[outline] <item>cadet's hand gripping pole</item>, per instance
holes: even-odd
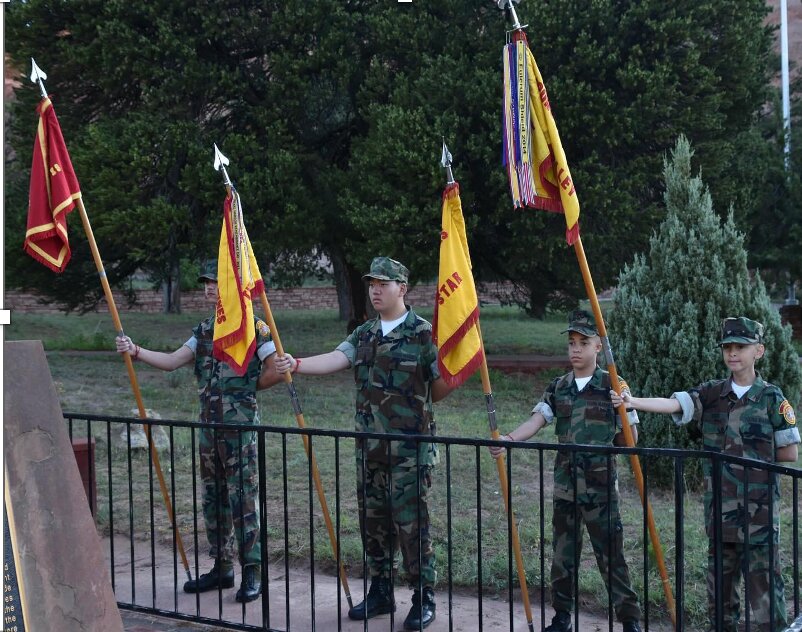
[[[137,405],[139,416],[143,421],[143,428],[145,432],[166,510],[175,535],[178,549],[188,580],[192,580],[191,574],[182,539],[173,514],[171,501],[160,463],[157,449],[153,440],[147,418],[131,356],[126,351],[123,355],[132,389]],[[105,271],[82,198],[76,200],[81,219],[98,273],[114,326],[120,336],[125,335]],[[32,68],[31,81],[39,85],[42,98],[48,98],[43,81],[47,76],[36,64],[32,57]]]
[[[354,607],[344,567],[339,552],[338,542],[330,515],[319,471],[314,453],[310,446],[309,438],[305,433],[302,437],[307,456],[311,463],[313,479],[327,529],[334,557],[338,564],[338,570],[341,582],[349,608]],[[266,320],[278,355],[284,355],[284,351],[276,324],[264,288],[261,293],[261,301]],[[297,424],[299,428],[305,428],[305,422],[299,399],[290,372],[285,372],[284,376]],[[214,168],[222,171],[225,186],[229,195],[233,186],[225,168],[229,161],[214,144],[215,153]]]
[[[507,477],[506,462],[503,455],[495,459],[501,488],[506,510],[510,520],[510,527],[512,538],[512,545],[526,618],[530,632],[534,632],[534,627],[519,536],[515,515],[510,506],[509,486]],[[491,387],[487,362],[479,322],[476,325],[481,345],[482,359],[480,371],[492,440],[499,440],[500,435],[497,426],[494,400]],[[446,170],[447,184],[451,185],[455,182],[451,168],[452,156],[443,140],[441,164]]]
[[[646,505],[648,528],[652,545],[654,549],[668,609],[673,623],[676,627],[675,603],[665,564],[661,545],[651,506],[645,497],[644,481],[638,454],[630,454],[629,458],[642,503]],[[574,246],[588,296],[596,322],[613,388],[616,393],[620,395],[619,379],[598,299],[587,262],[581,239],[578,235]],[[616,409],[622,423],[623,433],[627,447],[635,447],[634,439],[625,408],[623,404]]]

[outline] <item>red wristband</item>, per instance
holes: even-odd
[[[299,358],[295,358],[296,362],[296,366],[295,367],[292,371],[291,373],[293,374],[297,373],[300,367],[301,363],[301,359]]]

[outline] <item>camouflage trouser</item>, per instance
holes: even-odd
[[[239,560],[241,564],[261,563],[261,550],[258,499],[258,471],[256,432],[216,431],[202,428],[199,443],[201,476],[203,488],[203,513],[211,557],[232,563],[235,558],[235,542],[239,544]]]
[[[615,613],[619,621],[639,620],[641,616],[637,595],[632,588],[628,568],[623,555],[623,542],[622,525],[617,501],[610,503],[596,503],[582,502],[576,503],[577,520],[575,542],[574,502],[555,498],[553,513],[553,558],[551,570],[552,603],[555,610],[571,611],[574,599],[575,564],[582,550],[583,532],[582,524],[586,524],[601,576],[610,592],[610,576],[612,580],[612,596]],[[612,525],[611,533],[608,524]]]
[[[742,574],[746,578],[749,605],[751,606],[750,629],[760,632],[775,632],[784,630],[788,627],[784,593],[784,583],[782,578],[778,547],[774,546],[773,572],[774,576],[773,588],[770,584],[770,561],[768,545],[750,545],[748,555],[744,544],[724,542],[718,546],[722,561],[722,582],[721,586],[723,609],[723,632],[736,632],[741,615],[741,603],[739,595],[739,588]],[[715,567],[714,548],[711,541],[708,553],[708,610],[712,628],[715,629]],[[772,594],[774,601],[774,626],[771,625],[771,606]]]
[[[421,579],[423,587],[434,587],[436,579],[435,558],[430,532],[430,524],[427,498],[431,482],[431,466],[420,466],[420,494],[418,488],[417,468],[395,467],[373,461],[365,461],[364,478],[361,460],[357,459],[357,490],[360,524],[370,575],[391,578],[396,565],[396,554],[400,547],[407,579],[412,588],[417,589]]]

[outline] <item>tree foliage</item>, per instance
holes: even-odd
[[[231,173],[243,197],[248,228],[261,264],[277,279],[294,280],[316,266],[318,252],[332,259],[345,318],[359,310],[348,300],[373,255],[384,254],[404,260],[419,280],[435,276],[443,173],[438,164],[443,135],[455,157],[454,173],[461,186],[475,274],[483,280],[512,279],[520,289],[519,301],[531,314],[574,303],[584,290],[559,217],[533,210],[512,211],[500,157],[501,52],[506,24],[493,2],[377,3],[370,0],[317,0],[301,3],[247,1],[224,7],[209,0],[155,0],[151,2],[31,0],[11,5],[7,11],[8,53],[21,71],[32,54],[50,74],[49,83],[112,282],[142,266],[160,279],[171,279],[181,258],[202,258],[214,251],[222,202],[221,182],[211,168],[211,144],[216,141],[232,160]],[[726,204],[740,196],[745,181],[761,180],[763,165],[734,160],[757,124],[769,90],[770,30],[762,23],[767,9],[763,0],[648,0],[640,3],[588,0],[577,3],[530,3],[519,10],[546,84],[582,207],[583,240],[599,287],[611,285],[622,262],[645,247],[650,228],[660,217],[660,158],[681,131],[693,141],[713,192]],[[96,295],[93,274],[85,275],[88,254],[74,228],[74,263],[57,282],[21,256],[15,239],[6,239],[10,277],[86,305]],[[7,171],[24,175],[29,164],[35,88],[24,87],[12,112],[11,142],[17,158]],[[24,176],[9,184],[10,229],[21,230],[25,203]]]
[[[792,402],[798,403],[802,381],[797,355],[791,343],[790,328],[782,326],[777,310],[772,307],[759,273],[749,274],[743,234],[736,230],[732,210],[723,223],[714,211],[711,196],[700,176],[692,176],[691,160],[693,153],[687,139],[681,136],[664,165],[666,218],[651,237],[648,255],[640,255],[622,271],[609,322],[612,340],[617,349],[617,362],[622,374],[626,376],[636,395],[667,397],[673,392],[685,390],[702,382],[724,376],[726,371],[717,342],[723,317],[744,315],[764,323],[766,354],[757,367],[763,378],[778,385]],[[685,428],[678,428],[664,415],[644,414],[641,444],[651,447],[693,447],[696,443]],[[652,471],[658,480],[670,484],[673,474],[670,463],[658,463]]]

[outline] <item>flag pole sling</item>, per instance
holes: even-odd
[[[150,429],[150,425],[146,422],[147,416],[130,354],[126,351],[123,355],[132,389],[137,405],[139,416],[143,421],[143,427],[145,431],[167,513],[175,535],[178,548],[188,579],[192,580],[191,574],[182,539],[173,514],[171,501],[162,470],[157,450]],[[111,316],[118,335],[123,335],[123,329],[105,271],[82,198],[76,200],[85,232],[100,279]]]
[[[499,479],[506,510],[511,522],[512,545],[517,568],[522,598],[529,630],[534,632],[534,627],[523,560],[521,551],[519,534],[514,513],[511,510],[505,457],[501,454],[496,460]],[[499,440],[500,436],[497,425],[494,400],[491,387],[488,368],[480,326],[478,320],[476,324],[482,346],[482,362],[480,368],[481,379],[486,402],[487,412],[492,440]]]
[[[620,395],[619,379],[598,299],[590,272],[582,243],[581,237],[577,236],[574,246],[588,296],[597,325],[602,344],[608,371],[610,375],[613,389]],[[643,477],[638,454],[630,454],[629,458],[642,503],[646,504],[648,527],[651,542],[654,549],[668,608],[673,623],[676,627],[676,616],[674,599],[664,560],[662,549],[651,506],[646,500]],[[617,410],[622,423],[623,433],[627,447],[634,447],[634,440],[632,431],[629,424],[625,407],[622,403]]]
[[[352,600],[345,570],[339,552],[338,542],[330,515],[319,471],[314,453],[311,449],[308,437],[305,433],[302,437],[307,456],[311,463],[314,482],[316,490],[321,507],[335,559],[338,563],[338,569],[340,578],[349,608],[353,607]],[[264,288],[261,293],[261,300],[263,309],[271,334],[278,355],[284,355],[284,350],[280,338]],[[305,422],[299,399],[290,372],[284,372],[284,379],[290,396],[298,427],[305,428]]]

